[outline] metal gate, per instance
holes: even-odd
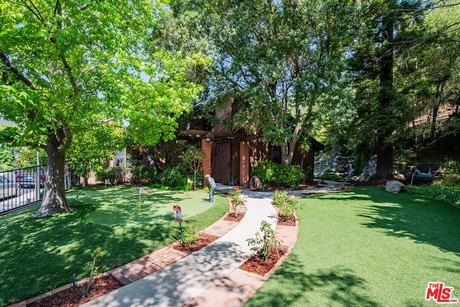
[[[28,205],[41,201],[43,197],[46,168],[44,164],[31,167],[21,168],[5,171],[0,171],[0,214]],[[70,186],[70,175],[67,171],[65,174],[65,185],[66,191]]]

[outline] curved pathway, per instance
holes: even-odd
[[[251,256],[251,252],[247,244],[246,240],[253,237],[260,227],[261,222],[265,220],[271,224],[272,230],[276,228],[277,219],[275,210],[271,203],[271,193],[257,193],[249,192],[246,204],[247,210],[245,215],[239,224],[224,236],[202,249],[165,268],[155,272],[124,287],[117,289],[82,306],[177,306],[193,303],[193,299],[201,294],[213,285],[215,280],[228,276]]]

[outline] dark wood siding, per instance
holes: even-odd
[[[215,179],[216,182],[227,184],[231,182],[232,161],[231,156],[231,142],[218,143],[214,142],[212,144],[212,172],[211,176]]]

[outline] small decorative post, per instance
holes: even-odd
[[[175,219],[179,224],[179,236],[181,244],[182,244],[183,240],[183,232],[182,225],[181,225],[183,221],[182,217],[182,213],[181,208],[179,205],[173,205],[173,211]]]
[[[139,195],[138,210],[140,214],[141,211],[141,206],[143,202],[143,197],[146,193],[144,187],[140,187],[139,191]]]

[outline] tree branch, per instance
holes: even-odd
[[[13,66],[8,57],[5,53],[1,52],[0,53],[0,59],[3,64],[6,68],[6,70],[12,73],[16,79],[17,80],[21,82],[25,85],[31,89],[35,89],[35,88],[30,80],[25,77],[20,71]]]
[[[78,96],[79,95],[79,91],[75,77],[73,75],[72,70],[66,58],[61,50],[60,50],[56,40],[55,35],[50,38],[58,50],[59,54],[59,57],[63,65],[65,70],[73,89],[74,93],[74,97]],[[59,0],[57,0],[56,3],[55,10],[55,14],[59,15],[60,17],[62,14],[62,8],[61,4]],[[63,24],[58,22],[57,26],[58,30],[63,28]]]

